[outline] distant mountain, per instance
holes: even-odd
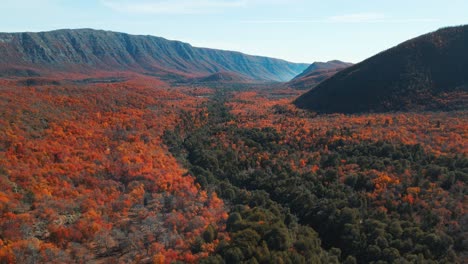
[[[299,107],[325,113],[337,112],[348,113],[367,112],[371,111],[378,112],[416,110],[445,110],[466,108],[468,104],[468,25],[455,27],[444,28],[432,33],[427,34],[405,42],[395,47],[374,56],[360,63],[341,71],[298,98],[294,103]]]
[[[297,89],[309,89],[314,87],[326,79],[332,76],[338,72],[354,64],[350,63],[344,62],[337,60],[325,62],[315,62],[312,64],[305,70],[288,83],[288,86]]]
[[[46,75],[51,72],[92,72],[97,70],[108,71],[131,71],[148,74],[187,77],[200,77],[221,72],[230,72],[246,76],[255,80],[268,81],[288,81],[308,67],[308,64],[293,63],[282,60],[264,57],[247,55],[236,52],[194,47],[189,44],[177,41],[171,41],[160,37],[133,35],[108,31],[85,29],[78,29],[74,30],[60,30],[36,33],[0,33],[0,76],[31,76]]]

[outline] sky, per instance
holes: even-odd
[[[468,0],[307,0],[0,0],[2,15],[0,19],[0,32],[33,32],[67,28],[89,28],[109,30],[133,34],[152,35],[187,42],[195,46],[239,51],[249,54],[273,57],[295,62],[311,63],[315,61],[341,60],[356,63],[411,38],[448,26],[468,24]]]

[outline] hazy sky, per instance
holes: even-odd
[[[312,0],[0,0],[1,13],[0,20],[0,32],[43,31],[65,28],[88,28],[103,29],[136,34],[153,35],[171,39],[185,41],[197,46],[241,51],[249,54],[270,56],[297,62],[327,61],[333,59],[338,59],[351,62],[358,62],[376,53],[391,47],[407,39],[447,26],[464,24],[468,24],[468,0],[322,0],[318,1]]]

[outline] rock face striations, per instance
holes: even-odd
[[[339,112],[344,113],[375,112],[419,110],[443,110],[466,109],[468,104],[468,25],[464,26],[445,28],[410,40],[339,72],[297,99],[294,103],[299,107],[318,112],[327,113]]]
[[[148,74],[189,77],[200,77],[222,72],[228,72],[248,77],[254,80],[283,82],[288,81],[308,67],[308,64],[293,63],[282,60],[264,57],[247,55],[236,52],[193,47],[189,44],[177,41],[171,41],[159,37],[135,35],[106,31],[87,29],[79,29],[75,30],[60,30],[36,33],[0,33],[0,76],[35,76],[57,71],[62,72],[89,72],[97,70],[114,71],[131,71]]]

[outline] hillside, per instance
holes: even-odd
[[[295,103],[298,107],[324,113],[339,112],[343,113],[401,111],[414,110],[446,110],[466,108],[467,104],[468,80],[468,25],[456,27],[446,28],[416,38],[403,43],[344,70],[325,81],[297,99]]]
[[[87,29],[78,29],[74,30],[60,30],[36,33],[0,33],[0,76],[28,76],[47,75],[52,72],[76,72],[87,73],[97,71],[130,71],[161,76],[171,76],[171,78],[200,77],[219,72],[230,72],[245,75],[255,80],[268,81],[288,81],[305,69],[309,65],[293,63],[277,59],[247,55],[236,52],[193,47],[189,44],[177,41],[171,41],[159,37],[135,35],[106,31]]]
[[[254,80],[244,75],[234,73],[230,72],[218,72],[216,73],[201,77],[190,80],[191,82],[203,84],[216,83],[252,83]]]
[[[295,89],[310,89],[314,87],[323,81],[332,76],[338,72],[354,64],[348,63],[337,60],[332,61],[324,62],[315,62],[312,64],[305,70],[288,83],[288,86]]]

